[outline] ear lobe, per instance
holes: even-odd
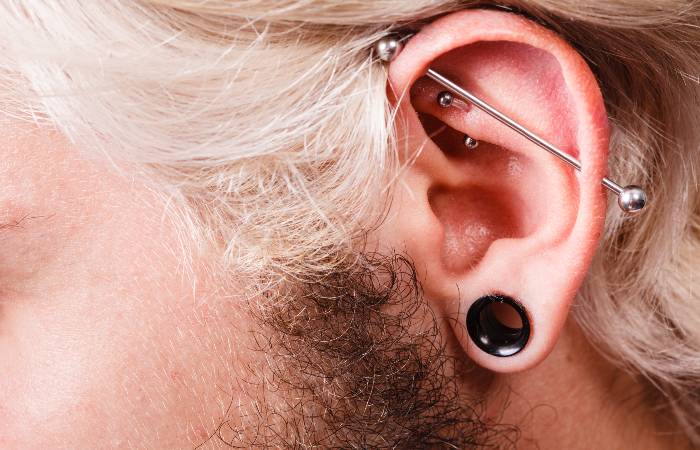
[[[452,326],[456,336],[470,357],[483,366],[496,371],[519,371],[539,363],[551,351],[564,324],[571,302],[582,282],[597,247],[605,215],[606,199],[600,184],[605,172],[609,134],[602,98],[593,74],[576,51],[548,30],[511,13],[472,10],[456,13],[439,19],[416,34],[389,68],[391,88],[399,102],[399,137],[407,136],[406,148],[420,153],[404,177],[390,217],[382,232],[395,246],[404,247],[422,270],[422,283],[428,299],[447,317],[459,316]],[[490,294],[504,294],[514,298],[525,307],[532,329],[525,349],[507,358],[490,355],[474,344],[465,327],[467,312],[477,299]],[[423,77],[429,65],[582,161],[583,171],[579,174],[471,105],[456,101],[446,109],[436,101],[441,88]],[[481,142],[475,150],[464,146],[465,134]],[[500,312],[503,323],[511,320]]]

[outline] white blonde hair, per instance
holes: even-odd
[[[298,274],[310,268],[332,267],[338,254],[351,247],[384,212],[399,165],[385,89],[387,75],[366,50],[386,32],[407,25],[418,26],[443,13],[479,5],[475,2],[423,0],[334,1],[328,0],[158,0],[135,2],[64,0],[60,2],[6,1],[0,5],[0,105],[6,116],[57,128],[82,149],[98,149],[115,161],[137,162],[171,195],[198,241],[215,245],[223,267],[247,268],[251,274],[272,271]],[[691,0],[589,0],[520,0],[509,4],[562,35],[585,55],[601,84],[613,126],[610,171],[614,179],[638,181],[649,188],[652,204],[646,214],[628,221],[611,205],[603,242],[572,312],[591,339],[620,366],[648,378],[664,397],[689,436],[700,444],[700,281],[695,272],[700,263],[699,180],[699,142],[700,4]]]

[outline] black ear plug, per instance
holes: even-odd
[[[525,347],[529,339],[531,330],[530,322],[525,309],[519,302],[509,296],[493,294],[481,297],[472,304],[467,314],[466,323],[469,335],[473,342],[483,351],[493,356],[506,357],[515,355]],[[493,307],[498,304],[505,305],[515,311],[520,319],[521,326],[517,328],[510,327],[499,320]]]

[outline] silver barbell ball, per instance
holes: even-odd
[[[467,135],[465,135],[463,140],[464,144],[469,150],[473,150],[477,148],[479,145],[479,141]]]
[[[375,52],[379,59],[385,62],[391,62],[401,51],[403,46],[400,38],[396,35],[389,35],[379,40],[375,45]]]
[[[448,91],[443,91],[438,94],[437,99],[438,104],[442,107],[446,108],[452,105],[454,98],[452,94]]]
[[[618,195],[618,203],[621,209],[626,212],[633,213],[641,211],[647,205],[647,195],[641,187],[634,185],[630,185],[623,188],[622,192]]]

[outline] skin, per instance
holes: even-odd
[[[103,161],[87,160],[56,133],[43,132],[15,123],[4,123],[2,143],[3,223],[2,303],[0,407],[0,447],[10,449],[69,448],[184,448],[187,441],[204,438],[223,408],[221,390],[232,383],[223,360],[231,354],[229,326],[221,328],[214,307],[223,306],[223,299],[211,304],[206,287],[194,289],[179,264],[176,232],[170,220],[163,220],[164,202],[135,177],[118,174]]]
[[[242,375],[235,366],[258,363],[264,368],[264,354],[241,354],[250,338],[246,329],[254,324],[246,319],[231,324],[231,318],[245,317],[236,310],[242,308],[203,284],[195,290],[180,270],[175,226],[162,218],[163,202],[143,184],[118,174],[101,161],[89,160],[56,135],[8,122],[3,126],[1,144],[4,160],[1,174],[7,227],[3,228],[3,287],[0,356],[0,447],[10,449],[73,448],[190,448],[210,434],[223,417],[233,394],[239,400],[249,398],[235,385]],[[513,389],[505,421],[524,424],[523,444],[537,441],[542,448],[584,448],[597,447],[619,448],[637,441],[633,448],[672,448],[657,431],[661,424],[646,410],[644,389],[606,364],[572,324],[566,328],[551,357],[532,371],[501,377],[478,389],[494,392],[490,404],[499,405],[501,385]],[[231,312],[227,318],[220,314],[223,307]]]
[[[254,349],[250,333],[260,327],[234,292],[221,292],[209,275],[206,255],[195,256],[191,273],[183,268],[178,229],[164,199],[139,177],[135,168],[126,166],[119,172],[103,160],[71,145],[58,133],[11,121],[0,124],[0,198],[2,221],[0,327],[0,449],[192,448],[207,441],[203,448],[224,447],[215,440],[206,440],[225,418],[246,425],[255,424],[255,416],[242,417],[254,410],[255,399],[275,403],[274,392],[263,398],[259,382],[271,373],[266,353]],[[672,427],[650,411],[654,400],[642,382],[620,372],[595,351],[575,324],[566,321],[565,311],[556,332],[547,335],[542,350],[511,371],[478,357],[479,368],[459,381],[461,389],[487,396],[487,414],[521,427],[522,433],[518,448],[629,448],[648,449],[683,448]],[[425,249],[410,247],[411,228],[390,221],[372,237],[383,246],[408,250],[413,259],[425,256]],[[422,267],[418,268],[427,291],[426,300],[433,310],[448,316],[451,310],[433,282],[454,286],[453,278],[427,277]],[[451,322],[441,322],[441,330],[451,352],[465,360],[472,356],[461,333]],[[423,174],[408,173],[406,186],[433,176],[421,161],[416,167]],[[477,269],[469,261],[448,267],[449,276]],[[431,258],[440,260],[444,247],[437,244]],[[441,224],[460,219],[438,213]],[[399,193],[398,209],[405,198]]]

